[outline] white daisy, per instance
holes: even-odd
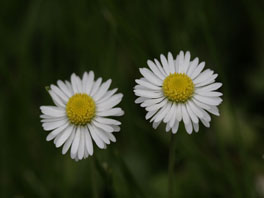
[[[51,85],[49,92],[56,106],[42,106],[40,107],[42,114],[41,116],[44,130],[51,131],[47,137],[47,141],[54,139],[54,144],[58,147],[63,146],[62,150],[62,154],[64,154],[71,148],[70,154],[72,159],[79,160],[87,158],[89,155],[93,155],[93,140],[97,146],[102,149],[106,148],[106,145],[116,141],[116,137],[112,133],[120,131],[120,122],[114,119],[108,118],[114,116],[122,116],[125,112],[120,108],[114,107],[122,101],[123,94],[115,94],[118,89],[108,90],[112,81],[110,79],[103,83],[101,77],[94,81],[94,72],[90,70],[89,74],[85,72],[82,79],[73,73],[71,76],[71,82],[58,80],[57,85]]]
[[[215,80],[218,75],[209,69],[204,70],[205,62],[199,63],[199,59],[190,60],[190,52],[186,52],[185,54],[181,51],[177,56],[175,61],[171,53],[168,53],[168,59],[164,55],[160,55],[161,63],[156,59],[154,61],[148,60],[147,63],[150,69],[144,68],[140,68],[140,73],[144,76],[136,81],[137,84],[134,89],[135,95],[139,96],[135,102],[141,104],[140,106],[145,108],[147,112],[146,119],[151,119],[150,122],[153,122],[153,127],[156,129],[162,121],[166,124],[166,132],[172,130],[172,133],[177,133],[180,121],[183,120],[187,133],[191,134],[193,130],[198,132],[199,128],[199,119],[208,128],[210,125],[211,118],[208,112],[218,116],[219,112],[217,107],[222,101],[221,97],[222,93],[215,91],[222,86],[222,83],[215,82]]]

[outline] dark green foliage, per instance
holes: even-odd
[[[200,133],[189,135],[181,128],[176,137],[175,176],[174,187],[175,197],[249,197],[264,196],[264,163],[262,157],[264,150],[263,142],[264,118],[263,110],[264,94],[264,1],[230,0],[217,1],[203,0],[199,1],[183,0],[145,1],[141,0],[125,1],[118,0],[74,1],[36,0],[32,1],[4,0],[0,2],[0,162],[0,197],[159,197],[166,197],[168,188],[168,162],[170,133],[165,133],[162,125],[155,131],[145,119],[145,111],[134,103],[135,97],[133,93],[134,79],[141,77],[137,68],[146,66],[147,59],[152,59],[170,51],[175,55],[181,50],[190,50],[193,58],[197,56],[219,75],[218,80],[224,83],[222,89],[224,102],[220,107],[221,117],[212,116],[211,128],[207,129],[201,125]],[[47,133],[42,129],[39,117],[40,113],[39,105],[53,105],[45,88],[59,79],[67,80],[74,71],[79,75],[88,70],[94,70],[97,77],[102,76],[104,80],[112,78],[113,82],[111,88],[117,87],[125,96],[120,105],[126,112],[122,119],[122,131],[116,135],[117,143],[111,145],[105,150],[95,149],[94,156],[79,162],[71,160],[69,154],[62,156],[61,149],[56,149],[52,142],[46,142]]]

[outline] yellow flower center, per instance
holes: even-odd
[[[190,77],[189,78],[186,74],[178,73],[173,73],[166,77],[163,83],[163,87],[162,87],[164,95],[170,100],[174,102],[181,103],[183,103],[187,101],[192,95],[194,91],[194,85]]]
[[[86,94],[74,94],[69,100],[66,106],[66,109],[67,115],[71,123],[77,125],[84,125],[90,122],[95,115],[95,111],[96,107],[94,100],[89,96]]]

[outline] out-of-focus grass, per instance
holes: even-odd
[[[221,117],[213,117],[210,128],[201,127],[199,133],[189,136],[182,128],[177,135],[175,177],[175,196],[182,197],[247,197],[264,196],[263,136],[264,66],[264,3],[256,1],[189,1],[143,1],[139,0],[129,1],[58,1],[48,0],[22,1],[11,0],[0,2],[0,122],[1,126],[0,139],[1,166],[0,181],[0,197],[167,197],[167,163],[170,135],[165,133],[162,126],[156,132],[144,118],[145,112],[138,106],[134,104],[135,97],[133,93],[134,79],[140,76],[137,68],[146,66],[146,61],[169,51],[175,55],[181,50],[190,50],[193,58],[197,56],[206,62],[207,66],[219,73],[218,81],[223,82],[224,103],[220,107]],[[121,133],[117,134],[117,143],[110,145],[107,150],[96,149],[94,156],[77,163],[70,159],[70,155],[62,156],[61,149],[56,149],[52,143],[44,141],[48,132],[43,131],[39,119],[39,106],[53,104],[44,87],[55,82],[59,79],[69,79],[71,73],[75,72],[80,75],[87,70],[94,70],[97,77],[102,76],[104,80],[113,78],[112,88],[117,87],[125,96],[121,104],[126,113],[121,119],[122,123]]]

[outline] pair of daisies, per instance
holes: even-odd
[[[166,126],[166,132],[171,131],[175,134],[178,130],[179,124],[183,120],[187,133],[198,132],[199,128],[199,121],[203,123],[206,127],[210,126],[211,117],[209,113],[219,116],[218,106],[222,101],[221,97],[222,93],[215,91],[223,85],[214,81],[218,75],[208,68],[204,70],[205,62],[199,63],[198,57],[191,61],[189,51],[184,54],[181,50],[175,60],[170,52],[167,58],[163,55],[160,56],[160,61],[156,59],[147,61],[149,68],[141,68],[140,71],[143,77],[136,80],[137,84],[134,89],[135,95],[139,97],[134,101],[147,110],[146,119],[149,119],[155,129],[163,122]],[[102,83],[102,78],[95,79],[94,71],[90,71],[89,73],[85,72],[81,78],[73,73],[71,76],[70,82],[58,80],[56,85],[51,85],[49,93],[56,106],[41,106],[41,118],[43,129],[50,132],[47,137],[47,141],[53,140],[57,148],[63,146],[62,151],[62,155],[70,151],[71,158],[77,161],[86,158],[90,155],[93,155],[93,146],[94,142],[100,149],[105,149],[106,145],[116,141],[116,137],[112,133],[120,131],[121,123],[112,117],[124,115],[124,111],[120,108],[116,107],[122,100],[123,94],[117,93],[117,89],[109,89],[111,80]]]

